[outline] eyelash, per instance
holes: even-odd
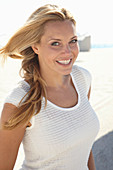
[[[59,44],[59,42],[53,42],[51,45],[53,46],[58,46]],[[55,44],[57,43],[57,45]]]
[[[70,41],[70,43],[75,43],[79,40],[76,39],[72,39],[74,40]]]
[[[57,46],[61,43],[57,42],[54,42],[50,45],[54,46]],[[79,40],[76,39],[74,39],[69,42],[70,43],[75,43]],[[57,44],[58,45],[56,45],[56,44]]]

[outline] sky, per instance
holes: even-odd
[[[77,31],[81,36],[87,34],[91,35],[91,40],[92,44],[113,44],[113,29],[112,18],[113,14],[112,5],[112,0],[0,0],[0,44],[4,44],[9,37],[19,28],[23,25],[32,12],[42,5],[50,3],[53,4],[59,5],[69,10],[73,15],[77,23]]]

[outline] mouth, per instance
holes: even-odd
[[[67,59],[69,60],[63,60],[55,61],[58,63],[62,65],[67,65],[71,63],[72,59]]]

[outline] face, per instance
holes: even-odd
[[[78,55],[79,51],[77,40],[77,38],[75,26],[72,22],[67,20],[68,21],[51,21],[45,24],[44,34],[41,39],[40,43],[32,47],[36,54],[37,52],[38,56],[39,62],[40,67],[41,75],[45,75],[44,74],[51,76],[60,75],[67,75],[71,72],[73,64],[75,61]]]

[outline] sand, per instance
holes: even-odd
[[[100,122],[100,130],[95,140],[95,142],[93,148],[94,157],[97,170],[113,170],[113,48],[109,49],[93,49],[88,53],[80,53],[79,57],[78,58],[77,64],[86,68],[91,72],[92,76],[92,89],[90,101],[93,107],[96,112]]]
[[[76,62],[75,64],[76,64],[89,70],[92,76],[92,88],[90,100],[92,106],[96,112],[100,122],[100,130],[95,140],[95,142],[93,148],[94,157],[97,170],[113,170],[113,48],[107,48],[103,49],[92,49],[88,52],[80,52]],[[21,62],[18,60],[8,59],[8,60],[3,69],[0,65],[0,109],[2,109],[3,102],[5,97],[6,97],[8,92],[13,88],[20,79],[18,72],[19,71]],[[17,161],[15,166],[15,170],[18,170],[21,166],[24,156],[22,145],[21,145],[18,156]]]

